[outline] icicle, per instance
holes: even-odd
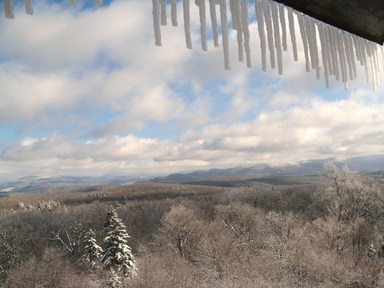
[[[313,69],[315,69],[315,63],[314,50],[314,46],[312,32],[310,25],[310,21],[309,17],[305,16],[303,16],[303,22],[306,35],[307,42],[308,44],[309,52],[311,67]]]
[[[277,54],[278,74],[281,75],[283,74],[282,53],[281,41],[280,37],[279,20],[277,3],[273,1],[271,2],[272,14],[273,27],[274,33],[275,43]]]
[[[347,35],[347,39],[349,50],[349,54],[350,60],[352,67],[352,72],[353,80],[356,79],[357,79],[357,74],[356,63],[354,55],[355,55],[354,50],[354,49],[356,50],[354,43],[354,40],[351,34],[349,34]]]
[[[375,56],[377,67],[378,75],[380,75],[381,69],[380,62],[381,64],[380,59],[380,52],[379,50],[380,48],[376,43],[375,48]]]
[[[244,59],[243,48],[243,33],[242,24],[240,19],[241,17],[241,13],[239,5],[239,0],[230,0],[231,10],[231,14],[233,26],[233,29],[237,31],[238,54],[238,59],[241,63]]]
[[[381,58],[380,63],[381,63],[383,64],[382,67],[382,75],[384,79],[384,48],[383,46],[380,47],[381,53]]]
[[[327,25],[325,25],[322,23],[318,24],[321,25],[322,29],[323,36],[324,42],[326,61],[328,70],[328,74],[331,75],[333,74],[332,60],[331,55],[331,45],[328,32]]]
[[[344,83],[345,87],[346,90],[347,88],[348,80],[347,69],[345,61],[345,50],[343,46],[342,36],[340,31],[335,29],[334,30],[336,34],[336,38],[338,51],[340,64],[341,69],[342,81]]]
[[[271,19],[271,15],[268,4],[266,0],[261,0],[264,2],[262,2],[264,18],[266,22],[268,45],[270,55],[271,67],[273,70],[276,66],[275,59],[275,55],[273,33],[272,23]]]
[[[359,37],[358,39],[361,53],[362,53],[362,59],[363,65],[365,69],[366,79],[367,83],[369,83],[369,75],[367,61],[366,46],[364,45],[366,41]]]
[[[284,5],[280,3],[279,4],[279,10],[280,20],[282,32],[282,42],[283,50],[286,51],[287,51],[287,34],[286,29],[285,12]]]
[[[172,25],[176,27],[178,25],[177,14],[177,0],[172,0],[171,3],[171,17]]]
[[[333,53],[332,44],[332,38],[331,38],[328,25],[324,24],[323,26],[323,30],[325,35],[325,42],[327,49],[328,60],[328,64],[329,74],[331,75],[335,75],[336,73],[335,71],[333,57],[334,57]]]
[[[12,19],[14,18],[14,14],[13,9],[12,0],[4,0],[4,5],[5,17],[8,19]]]
[[[384,52],[383,47],[371,42],[323,23],[296,11],[276,1],[270,0],[254,0],[255,10],[260,40],[262,70],[267,71],[267,48],[269,52],[271,69],[278,68],[278,73],[283,75],[283,62],[282,53],[288,49],[287,37],[288,29],[290,34],[294,61],[298,61],[298,51],[295,27],[295,14],[298,20],[305,58],[305,68],[309,73],[311,69],[316,69],[316,76],[319,80],[322,68],[325,81],[325,87],[330,88],[330,78],[334,75],[338,81],[342,80],[347,90],[349,81],[357,78],[357,61],[364,66],[368,84],[372,78],[374,89],[379,85],[384,69]],[[209,5],[212,28],[212,37],[215,47],[219,46],[219,32],[216,5],[220,6],[220,17],[225,69],[230,69],[229,44],[228,25],[232,25],[237,34],[238,54],[239,61],[246,59],[247,67],[251,67],[250,37],[248,8],[249,0],[194,0],[199,9],[201,41],[202,49],[207,51],[207,32],[206,28],[207,6]],[[172,26],[177,26],[177,0],[152,0],[155,41],[155,45],[162,46],[160,25],[167,25],[166,7],[170,2]],[[190,9],[190,0],[183,0],[184,28],[187,48],[192,49]],[[12,6],[12,0],[4,0],[4,7],[8,18],[13,17]],[[25,0],[25,6],[28,14],[32,14],[31,0]],[[232,23],[228,23],[227,3],[229,3]],[[68,0],[75,6],[77,0]],[[102,0],[95,0],[98,5],[102,3]]]
[[[351,46],[349,42],[348,34],[344,32],[343,39],[345,49],[346,57],[346,61],[348,68],[349,74],[349,78],[350,80],[354,80],[353,62],[352,58],[351,57]]]
[[[166,0],[160,0],[161,14],[161,25],[166,26],[167,24],[167,19],[166,4]]]
[[[376,82],[377,88],[380,84],[380,69],[378,63],[377,46],[376,44],[372,44],[373,54],[373,58],[374,68],[376,76]]]
[[[237,24],[236,22],[237,30],[236,28],[237,33],[238,51],[238,60],[241,62],[245,61],[244,60],[244,53],[243,48],[244,46],[243,41],[244,43],[243,36],[243,31],[241,22],[240,17],[241,19],[241,13],[239,5],[240,3],[236,0],[235,2],[236,6],[234,8],[236,19],[235,17]]]
[[[328,77],[328,79],[329,80],[325,79],[326,83],[328,80],[328,84],[329,86],[329,83],[330,79],[329,79],[333,72],[331,50],[331,45],[328,32],[327,27],[328,26],[323,23],[321,23],[321,27],[323,28],[323,34],[324,44],[325,54],[327,69],[327,74],[328,75],[324,74],[324,78],[326,78]]]
[[[260,1],[259,0],[255,0],[255,8],[258,26],[258,30],[259,34],[261,51],[262,65],[262,71],[266,71],[267,66],[266,61],[266,41],[264,29],[264,17],[263,12]]]
[[[152,0],[152,6],[153,12],[152,10],[153,18],[154,29],[155,41],[155,45],[158,46],[162,46],[161,35],[160,25],[159,12],[158,0]]]
[[[242,24],[244,36],[244,48],[245,50],[247,67],[250,68],[252,67],[251,61],[250,42],[249,22],[248,21],[248,1],[246,0],[242,0],[241,5]]]
[[[324,28],[322,24],[318,22],[320,41],[321,45],[321,49],[323,64],[324,72],[324,76],[326,87],[328,90],[329,88],[329,82],[328,63],[328,55],[326,47],[327,44],[326,39],[325,37],[326,33],[324,33]]]
[[[376,60],[376,44],[371,42],[371,50],[373,55],[372,56],[371,55],[374,68],[376,78],[375,83],[375,90],[378,86],[379,82],[379,73]]]
[[[378,75],[379,77],[381,70],[380,62],[379,51],[378,52],[379,46],[377,44],[373,44],[375,45],[375,55],[377,67]],[[379,78],[380,80],[380,77]]]
[[[25,10],[27,15],[33,15],[33,10],[31,0],[25,0]]]
[[[216,12],[216,0],[209,0],[210,9],[210,13],[212,28],[213,36],[214,46],[217,47],[219,46],[218,37],[218,28]],[[173,0],[175,1],[177,0]]]
[[[338,53],[338,58],[341,75],[341,79],[344,84],[346,83],[345,66],[344,68],[343,57],[343,48],[341,47],[340,38],[340,31],[335,29],[333,29],[333,30],[335,37],[336,48]]]
[[[224,65],[225,69],[230,70],[229,51],[228,42],[228,38],[227,19],[227,13],[226,0],[220,0],[220,7],[221,21],[222,39],[223,43],[224,59]]]
[[[332,54],[333,67],[335,72],[336,80],[339,81],[340,79],[340,75],[341,67],[339,66],[340,62],[338,59],[340,58],[339,53],[337,48],[337,44],[335,30],[333,27],[329,26],[328,25],[330,38],[331,40],[332,49],[331,56]]]
[[[360,46],[358,42],[357,36],[353,35],[352,37],[355,49],[356,57],[356,58],[360,63],[362,66],[363,62],[362,64],[362,58],[360,48]]]
[[[340,47],[339,48],[341,52],[342,58],[343,70],[344,68],[345,82],[343,83],[346,83],[346,89],[348,89],[348,85],[349,79],[348,74],[349,76],[349,69],[347,61],[347,48],[345,47],[344,38],[345,32],[341,31],[339,31],[339,43]]]
[[[310,59],[311,59],[311,67],[316,70],[316,79],[319,79],[320,77],[319,63],[318,56],[317,42],[316,31],[313,18],[312,18],[305,16],[304,19],[304,25],[306,33],[308,43]]]
[[[199,7],[200,27],[200,31],[202,48],[203,51],[207,51],[207,46],[206,27],[206,7],[205,0],[195,0],[195,4]]]
[[[361,45],[363,53],[363,67],[364,65],[367,80],[367,84],[369,84],[370,80],[370,77],[368,63],[368,48],[367,41],[364,39],[360,39],[361,41]]]
[[[372,55],[371,56],[371,63],[373,72],[375,76],[374,87],[375,91],[377,89],[379,81],[379,76],[377,67],[376,63],[375,52],[376,47],[374,46],[377,45],[372,42],[370,42],[370,47]]]
[[[103,4],[103,0],[96,0],[96,5],[98,6],[102,6]]]
[[[313,42],[315,62],[316,76],[317,79],[320,79],[320,71],[319,54],[317,40],[317,35],[315,23],[313,18],[310,18],[310,24],[312,40]]]
[[[332,39],[333,50],[332,54],[334,55],[334,66],[336,70],[336,80],[339,81],[340,81],[341,69],[342,69],[340,64],[342,63],[339,61],[340,57],[339,52],[337,48],[338,44],[337,45],[336,33],[336,29],[332,28],[334,27],[329,26]]]
[[[298,61],[298,57],[296,39],[294,21],[293,12],[292,8],[288,7],[288,13],[289,27],[291,39],[293,52],[294,60],[297,61]]]
[[[304,16],[300,13],[298,14],[297,15],[298,19],[300,28],[301,36],[303,44],[304,50],[305,59],[306,63],[306,71],[309,72],[310,72],[310,65],[308,51],[308,45],[306,32],[304,26]]]
[[[207,43],[206,24],[206,0],[200,0],[199,10],[200,18],[200,29],[202,45],[202,49],[203,51],[207,51]]]
[[[366,42],[367,53],[369,56],[370,63],[372,76],[373,80],[373,87],[376,91],[377,85],[377,77],[375,69],[375,67],[373,59],[373,48],[371,43]]]
[[[192,49],[192,44],[190,26],[190,1],[188,0],[183,0],[183,4],[184,20],[184,26],[186,42],[186,45],[188,49]]]
[[[355,37],[356,39],[356,44],[358,48],[357,50],[359,51],[359,58],[360,56],[359,60],[362,67],[364,64],[364,59],[363,61],[364,53],[362,48],[361,39],[360,37]]]
[[[351,78],[353,73],[352,70],[352,66],[348,65],[350,64],[349,55],[349,49],[346,42],[346,33],[342,33],[341,36],[341,41],[343,45],[344,49],[343,50],[345,51],[343,51],[345,58],[346,72],[347,78],[348,80],[352,80]]]
[[[308,42],[310,60],[312,69],[315,69],[316,73],[316,79],[319,79],[320,77],[319,69],[318,64],[318,56],[317,45],[316,30],[313,23],[313,18],[307,17],[308,16],[304,17],[305,28]]]
[[[378,50],[379,48],[381,52],[381,58],[380,56],[380,52],[377,52],[377,59],[379,67],[380,72],[382,72],[384,77],[384,49],[383,48],[384,46],[377,46]],[[383,65],[381,68],[380,63],[382,63]]]
[[[350,51],[350,55],[352,63],[354,79],[357,79],[357,72],[356,61],[354,56],[354,52],[355,48],[352,36],[353,35],[349,34],[349,39]]]
[[[381,58],[381,62],[383,65],[383,71],[382,69],[384,75],[384,46],[379,47],[381,48],[381,53],[382,57]]]
[[[238,22],[236,17],[235,6],[237,4],[237,0],[231,0],[229,1],[230,7],[230,12],[232,23],[232,29],[237,30],[238,28]]]

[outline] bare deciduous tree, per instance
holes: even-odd
[[[336,216],[340,221],[349,222],[353,222],[359,217],[364,219],[371,224],[380,225],[383,223],[384,209],[384,196],[377,182],[371,179],[365,178],[352,171],[347,168],[339,169],[333,164],[328,164],[326,167],[327,176],[331,180],[326,190],[329,200],[329,210],[331,214]]]
[[[177,252],[181,256],[187,258],[191,258],[193,254],[199,237],[199,233],[202,227],[202,223],[195,214],[193,210],[188,208],[183,205],[179,205],[171,207],[171,210],[164,215],[161,221],[161,226],[157,235],[157,243],[161,246],[165,246],[170,248]]]

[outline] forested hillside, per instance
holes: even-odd
[[[0,199],[0,287],[149,287],[379,287],[384,287],[384,186],[382,180],[366,178],[348,170],[328,165],[326,179],[321,183],[300,185],[278,186],[262,183],[240,187],[221,187],[159,183],[146,183],[122,186],[105,187],[95,192],[78,192],[59,194],[15,194]]]

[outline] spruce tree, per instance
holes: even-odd
[[[108,272],[108,277],[104,285],[103,284],[103,288],[118,288],[122,287],[122,283],[119,276],[118,276],[114,270],[115,269],[110,269],[109,274]]]
[[[96,234],[92,229],[90,229],[85,233],[84,238],[84,253],[81,258],[83,260],[92,264],[93,269],[96,265],[96,260],[100,259],[101,255],[103,251],[102,249],[97,243],[95,238]]]
[[[127,239],[130,238],[126,230],[126,227],[118,216],[115,210],[111,209],[108,213],[106,219],[105,227],[106,231],[106,236],[104,240],[104,249],[102,257],[103,268],[106,269],[119,271],[122,269],[123,276],[135,276],[137,270],[135,260],[130,247],[127,243]]]

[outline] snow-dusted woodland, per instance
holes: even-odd
[[[258,183],[237,187],[220,187],[154,183],[148,183],[114,187],[105,187],[102,191],[67,194],[39,194],[27,196],[16,195],[0,199],[0,287],[157,287],[161,288],[180,287],[384,287],[384,281],[384,184],[383,180],[363,177],[347,169],[342,169],[330,164],[326,169],[327,176],[303,178],[302,184],[284,186]],[[18,202],[34,206],[48,196],[61,205],[53,210],[23,209]],[[124,277],[124,272],[137,273],[136,277]]]

